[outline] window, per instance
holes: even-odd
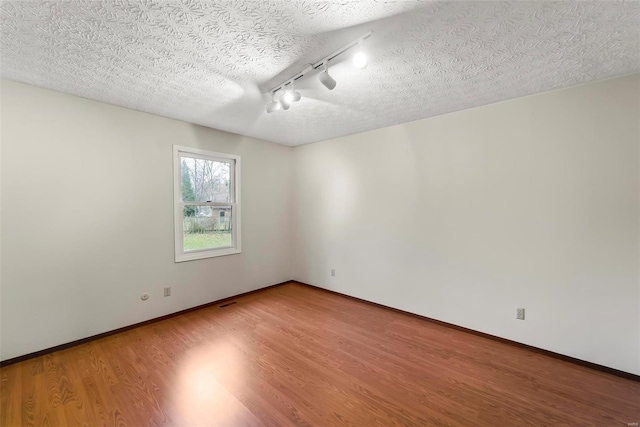
[[[212,152],[186,147],[174,146],[174,202],[175,234],[175,261],[179,262],[240,253],[240,156]]]

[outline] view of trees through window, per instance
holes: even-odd
[[[232,202],[231,164],[227,162],[188,157],[181,157],[181,184],[182,200],[185,204],[183,209],[184,219],[183,229],[184,237],[184,251],[224,247],[232,245],[232,206],[223,204]],[[189,204],[189,202],[200,203],[207,202],[216,204],[208,205]]]

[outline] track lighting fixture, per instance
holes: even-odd
[[[335,79],[328,73],[329,62],[344,53],[353,48],[356,50],[352,58],[353,64],[358,68],[366,68],[368,60],[363,48],[364,40],[372,36],[370,31],[359,38],[337,50],[314,64],[310,64],[302,70],[281,84],[271,89],[272,101],[267,106],[267,112],[270,113],[279,109],[288,110],[292,103],[300,101],[302,95],[295,90],[295,81],[316,70],[321,69],[318,77],[320,82],[328,89],[332,90],[336,87],[337,83]],[[279,100],[274,100],[277,95]]]
[[[319,75],[319,79],[320,81],[327,89],[332,90],[336,87],[336,83],[337,84],[335,79],[329,75],[328,71],[328,67],[326,63],[324,64],[323,65],[323,70]]]

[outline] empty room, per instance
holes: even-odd
[[[640,0],[603,1],[159,0],[0,0],[0,426],[234,427],[239,426],[636,426],[640,424]]]

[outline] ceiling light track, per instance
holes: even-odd
[[[295,81],[303,77],[313,71],[321,67],[324,68],[319,77],[321,82],[327,89],[331,90],[336,87],[336,82],[328,73],[329,62],[353,48],[358,46],[358,51],[354,56],[354,65],[359,68],[366,68],[367,60],[363,50],[364,40],[371,37],[374,34],[370,31],[365,34],[345,45],[313,64],[309,64],[303,69],[270,90],[271,101],[267,106],[267,112],[270,113],[281,109],[288,110],[292,102],[298,102],[301,98],[300,93],[295,91],[294,87]],[[278,94],[278,99],[275,98]]]

